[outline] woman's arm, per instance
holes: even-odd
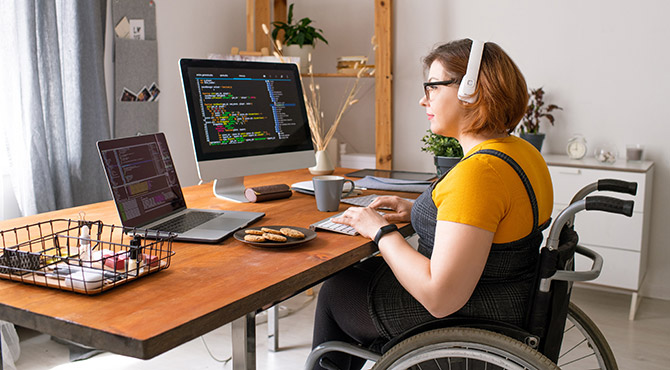
[[[472,294],[485,266],[493,239],[494,233],[474,226],[446,221],[437,221],[435,243],[431,259],[427,258],[415,250],[400,233],[395,232],[386,235],[379,241],[379,248],[383,257],[403,287],[435,317],[443,317],[455,312],[465,304]],[[361,235],[373,239],[379,228],[389,223],[370,208],[351,207],[339,218],[332,221],[354,226]]]

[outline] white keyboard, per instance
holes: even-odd
[[[336,223],[332,222],[331,219],[340,216],[345,212],[341,212],[337,214],[329,217],[325,219],[312,224],[308,227],[312,230],[316,230],[319,229],[323,230],[336,232],[348,235],[354,236],[359,234],[354,227],[348,225]],[[381,216],[385,212],[377,211]]]
[[[341,198],[341,203],[344,203],[356,206],[362,207],[366,207],[370,204],[377,198],[381,196],[377,194],[372,194],[368,195],[355,197],[345,198]],[[416,201],[414,199],[402,198],[412,202]],[[388,208],[380,208],[383,209],[390,209]]]
[[[380,196],[381,195],[373,194],[369,194],[371,195],[360,196],[356,197],[344,198],[341,199],[341,203],[343,203],[361,207],[366,207],[373,202],[376,198]]]
[[[310,225],[310,229],[315,230],[319,229],[336,232],[344,234],[353,236],[359,233],[351,226],[343,224],[335,223],[331,221],[332,218],[341,216],[345,212],[341,212],[337,214],[315,223]]]

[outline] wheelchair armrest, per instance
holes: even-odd
[[[596,252],[583,246],[577,245],[576,248],[575,253],[585,256],[593,261],[591,268],[587,271],[568,271],[562,270],[556,271],[551,277],[540,280],[540,291],[548,291],[551,280],[572,281],[587,281],[596,279],[601,273],[603,262],[602,256]]]

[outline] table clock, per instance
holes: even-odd
[[[585,156],[587,152],[587,148],[586,141],[584,137],[580,135],[575,135],[568,141],[566,149],[567,149],[567,154],[570,159],[581,159]]]

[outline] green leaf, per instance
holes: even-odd
[[[288,14],[287,23],[290,24],[292,23],[293,14],[293,10],[294,4],[290,4]]]
[[[271,24],[276,28],[273,29],[272,34],[273,39],[276,40],[280,30],[284,30],[284,45],[291,45],[296,44],[302,46],[305,44],[314,45],[317,39],[321,40],[325,43],[328,44],[321,29],[317,29],[311,26],[312,21],[310,18],[306,17],[299,20],[295,23],[293,23],[293,12],[294,4],[290,4],[288,14],[287,23],[276,21]]]

